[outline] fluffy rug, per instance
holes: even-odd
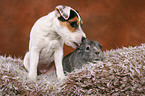
[[[57,96],[64,95],[64,96],[71,95],[75,96],[79,95],[108,95],[122,95],[120,96],[129,95],[145,95],[145,44],[142,44],[142,45],[134,47],[127,47],[129,48],[124,47],[120,49],[113,50],[107,51],[104,52],[104,56],[105,58],[104,63],[100,62],[92,62],[86,65],[81,69],[78,70],[78,69],[69,74],[68,75],[65,80],[61,81],[57,81],[55,77],[55,76],[42,75],[38,76],[37,80],[36,82],[32,82],[27,79],[28,74],[24,68],[22,62],[24,62],[20,59],[2,56],[0,56],[0,95],[4,95],[2,96],[9,95],[13,96],[16,95],[36,95],[40,96],[47,95],[53,95]]]

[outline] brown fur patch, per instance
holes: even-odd
[[[69,31],[70,30],[72,32],[73,32],[78,28],[73,28],[70,24],[69,22],[75,22],[76,20],[78,26],[79,24],[79,20],[77,16],[67,21],[63,22],[59,20],[61,25],[67,27]]]

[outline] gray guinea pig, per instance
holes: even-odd
[[[96,41],[91,41],[87,39],[83,39],[85,40],[82,40],[82,44],[79,46],[78,47],[76,50],[71,53],[67,55],[63,58],[63,68],[65,75],[67,71],[68,72],[72,72],[74,69],[78,69],[82,68],[83,65],[88,63],[89,62],[99,61],[103,61],[103,53],[101,49],[102,49],[102,47],[100,43]]]

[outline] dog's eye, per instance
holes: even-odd
[[[78,27],[77,21],[73,21],[75,22],[69,22],[71,26],[71,27],[76,28]]]

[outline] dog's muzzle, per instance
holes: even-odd
[[[82,42],[87,38],[83,37],[82,36],[81,43],[72,42],[78,47],[80,47],[82,43]]]
[[[72,42],[78,47],[80,47],[81,44],[79,44],[75,42]]]

